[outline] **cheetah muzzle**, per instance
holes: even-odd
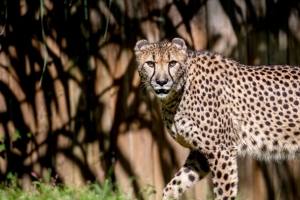
[[[175,38],[170,42],[150,43],[146,40],[138,41],[134,49],[137,61],[137,67],[142,83],[150,91],[154,92],[161,101],[163,120],[170,135],[181,145],[191,150],[185,164],[163,190],[163,199],[178,199],[185,190],[196,183],[211,170],[215,200],[236,199],[238,178],[237,173],[237,156],[250,155],[257,159],[274,160],[291,159],[300,153],[300,68],[289,66],[246,66],[211,51],[194,51],[188,50],[183,39]]]

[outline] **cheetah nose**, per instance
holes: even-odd
[[[165,85],[168,81],[168,79],[156,79],[156,83],[161,86]]]

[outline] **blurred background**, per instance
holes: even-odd
[[[156,194],[150,196],[150,199],[160,199],[163,188],[185,161],[189,152],[171,139],[164,127],[160,113],[160,104],[153,94],[141,89],[133,49],[136,42],[141,39],[146,39],[152,42],[169,41],[176,37],[182,37],[190,49],[198,50],[207,49],[216,51],[244,64],[255,65],[268,65],[279,64],[300,65],[300,1],[296,0],[106,0],[43,0],[37,1],[15,0],[0,0],[0,182],[5,182],[9,173],[17,174],[22,188],[29,189],[34,177],[30,175],[32,171],[43,179],[50,170],[52,176],[58,175],[60,183],[74,183],[78,185],[93,181],[101,184],[109,177],[120,184],[123,189],[136,195],[145,187],[150,187],[156,190]],[[248,200],[267,199],[295,200],[300,198],[300,162],[294,161],[277,163],[256,161],[246,157],[239,160],[239,198]],[[183,199],[190,197],[206,199],[212,192],[210,175],[187,191]]]

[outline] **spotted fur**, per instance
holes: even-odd
[[[184,165],[166,187],[163,192],[163,199],[178,198],[185,190],[193,185],[211,170],[213,182],[215,199],[221,200],[236,199],[238,178],[237,173],[237,156],[249,155],[258,159],[273,160],[290,159],[299,154],[300,140],[300,68],[290,66],[246,66],[211,51],[189,51],[182,39],[176,38],[170,43],[150,43],[145,40],[138,41],[135,50],[139,73],[142,81],[150,91],[154,92],[162,103],[162,111],[163,119],[168,131],[173,138],[184,147],[192,149]]]

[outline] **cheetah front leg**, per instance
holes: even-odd
[[[197,151],[194,151],[192,149],[184,165],[183,166],[175,176],[167,185],[164,189],[163,192],[163,200],[174,199],[178,199],[183,192],[195,184],[206,175],[209,171],[209,169],[207,161],[204,155]]]
[[[232,150],[226,149],[221,146],[220,149],[210,153],[206,155],[208,160],[209,165],[212,173],[213,188],[215,200],[232,200],[236,198],[237,194],[238,173],[237,170],[237,154],[235,149]]]

